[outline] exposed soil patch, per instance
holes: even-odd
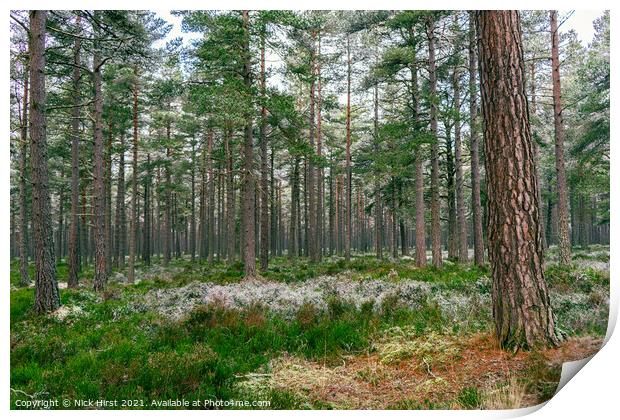
[[[253,390],[272,388],[292,392],[312,405],[321,404],[337,408],[376,409],[401,407],[405,403],[409,407],[437,402],[447,408],[462,408],[459,398],[464,388],[476,388],[483,392],[496,390],[514,385],[516,379],[526,381],[536,380],[529,377],[533,359],[540,359],[551,369],[560,369],[563,362],[582,359],[595,353],[601,347],[602,339],[589,337],[569,339],[556,349],[547,350],[541,353],[519,352],[515,354],[500,350],[494,338],[487,334],[477,334],[458,341],[448,337],[443,350],[410,356],[396,363],[385,363],[380,352],[344,358],[340,366],[327,366],[323,364],[289,356],[285,356],[271,362],[272,376],[256,376],[240,384]],[[519,396],[519,405],[528,406],[540,403],[540,396],[530,391],[525,395]],[[457,357],[441,358],[441,352],[448,348],[459,351]],[[528,388],[536,389],[535,385]]]

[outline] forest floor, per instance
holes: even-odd
[[[409,257],[380,261],[371,256],[355,256],[348,264],[340,257],[325,258],[321,264],[311,264],[301,258],[296,265],[280,257],[270,262],[270,269],[256,282],[242,282],[242,267],[177,260],[167,265],[138,266],[137,283],[129,286],[122,271],[113,273],[105,293],[92,292],[92,272],[84,271],[79,289],[66,289],[66,264],[58,264],[63,306],[50,316],[38,317],[32,313],[33,287],[19,287],[18,261],[11,262],[11,408],[22,398],[134,400],[136,408],[158,408],[154,401],[177,400],[270,401],[269,408],[515,408],[537,404],[552,397],[559,381],[562,362],[585,358],[599,350],[607,328],[609,301],[609,247],[594,246],[575,250],[572,267],[558,268],[554,250],[550,249],[545,270],[558,329],[565,339],[557,349],[512,353],[500,350],[493,336],[489,270],[447,261],[442,269],[418,268]]]

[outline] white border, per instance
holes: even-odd
[[[307,9],[477,9],[517,8],[522,9],[612,9],[612,26],[617,18],[612,1],[591,0],[586,3],[573,0],[543,2],[529,0],[513,1],[471,1],[465,2],[441,0],[427,1],[388,1],[375,2],[360,0],[335,1],[315,0],[311,2],[266,0],[260,1],[248,1],[228,0],[224,2],[185,0],[177,0],[168,3],[143,0],[135,0],[131,2],[115,0],[83,2],[74,0],[54,1],[33,1],[27,0],[4,4],[6,20],[2,30],[4,57],[8,58],[9,40],[8,13],[10,9],[38,9],[42,8],[65,9],[97,8],[104,9],[162,9],[166,8],[177,9]],[[620,257],[612,245],[611,264],[611,310],[607,344],[555,397],[530,415],[531,419],[597,419],[618,418],[618,376],[620,372],[620,342],[617,335],[609,337],[618,316],[618,293],[619,281],[614,277]],[[273,419],[287,419],[291,416],[309,418],[343,416],[361,418],[376,418],[387,415],[393,418],[457,418],[462,419],[509,418],[529,414],[533,409],[523,409],[510,411],[389,411],[308,412],[298,411],[292,413],[283,411],[253,412],[221,411],[209,413],[186,411],[180,415],[190,418],[220,417],[241,418],[249,415],[256,418]],[[63,420],[88,417],[108,418],[111,413],[107,412],[56,411],[44,412],[9,410],[9,292],[9,243],[8,238],[0,243],[2,271],[5,275],[0,301],[2,324],[2,342],[0,409],[14,418],[24,418],[43,417]],[[618,62],[617,55],[619,42],[616,29],[611,30],[611,69],[611,103],[612,139],[617,130],[615,122],[620,117],[617,106],[618,94],[617,84],[613,81]],[[2,116],[3,150],[0,154],[1,180],[7,194],[9,185],[9,116],[7,102],[4,102],[4,112]],[[619,167],[612,157],[611,168],[611,215],[620,210],[617,198],[620,191]],[[140,412],[118,411],[111,414],[119,418],[139,418],[161,419],[179,414],[168,411]],[[9,234],[9,201],[6,197],[1,202],[1,225],[5,234]],[[9,97],[9,64],[7,59],[2,67],[3,93],[5,100]],[[611,228],[611,243],[620,242],[620,231]],[[611,147],[613,157],[615,146],[612,140]]]

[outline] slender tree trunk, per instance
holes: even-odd
[[[30,139],[32,191],[32,221],[34,245],[35,275],[35,299],[34,306],[35,312],[40,314],[54,311],[61,305],[60,300],[56,274],[53,237],[53,230],[51,220],[51,202],[48,187],[48,163],[46,128],[45,48],[47,11],[30,11],[29,63],[30,81],[30,97],[29,101],[30,113]]]
[[[564,158],[564,128],[562,112],[560,72],[559,49],[559,39],[557,21],[557,11],[553,10],[550,13],[550,20],[552,44],[552,73],[554,116],[555,140],[555,162],[557,177],[558,207],[558,230],[559,236],[558,240],[559,262],[563,265],[569,265],[571,260],[571,246],[569,232],[568,201],[568,191]]]
[[[346,194],[345,233],[344,244],[345,260],[349,262],[351,254],[351,232],[352,228],[351,213],[351,158],[350,150],[351,144],[351,58],[350,37],[347,35],[347,97],[346,120],[346,162],[345,166],[346,170]]]
[[[426,264],[426,243],[425,220],[424,184],[424,176],[422,151],[419,147],[416,151],[415,165],[416,173],[416,193],[415,195],[416,203],[416,265],[423,268]]]
[[[106,272],[108,277],[112,270],[112,254],[117,251],[114,247],[115,242],[113,236],[111,218],[112,220],[112,198],[111,194],[112,178],[112,166],[111,164],[112,156],[113,126],[110,117],[108,139],[105,149],[104,156],[104,172],[105,194],[105,230],[106,252]]]
[[[538,184],[538,190],[539,212],[541,216],[541,231],[545,233],[545,220],[542,216],[544,213],[544,202],[541,195],[542,193],[542,182],[541,167],[539,147],[540,136],[537,134],[535,129],[533,129],[533,140],[534,155],[536,166],[536,177]],[[530,110],[531,116],[536,116],[537,111],[536,88],[536,72],[535,70],[536,64],[534,60],[530,64]],[[546,235],[542,234],[543,249],[547,249]]]
[[[459,238],[458,251],[459,262],[464,263],[468,262],[468,242],[467,223],[465,209],[463,169],[462,146],[460,108],[461,104],[460,99],[460,74],[457,69],[453,75],[454,104],[455,110],[455,154],[456,176],[456,202]]]
[[[446,167],[447,189],[448,228],[447,242],[448,246],[448,259],[455,259],[458,255],[458,242],[459,242],[457,226],[456,201],[455,180],[455,169],[452,144],[451,131],[451,126],[445,123],[446,143]]]
[[[470,142],[471,164],[472,204],[473,233],[474,243],[474,263],[481,268],[484,264],[484,249],[482,219],[482,212],[480,188],[480,176],[479,149],[477,113],[478,113],[477,100],[476,73],[477,73],[476,54],[476,32],[474,12],[469,12],[469,82],[470,104]]]
[[[439,159],[437,129],[437,96],[436,92],[437,88],[435,55],[435,25],[434,18],[430,17],[427,26],[429,65],[429,76],[431,105],[430,106],[430,121],[431,133],[433,140],[431,147],[431,226],[432,252],[432,259],[434,267],[441,267],[442,263],[441,242],[440,210],[439,177]]]
[[[319,31],[318,36],[317,54],[315,57],[315,67],[317,86],[316,111],[316,132],[318,164],[317,173],[317,207],[316,214],[317,219],[316,223],[317,227],[317,261],[321,261],[323,255],[324,239],[324,178],[322,156],[321,120],[322,93],[321,88],[321,37]]]
[[[311,262],[315,262],[318,260],[317,255],[317,228],[316,197],[316,180],[314,160],[312,156],[309,156],[307,165],[306,182],[307,189],[306,193],[308,200],[308,237],[307,241],[308,245],[308,253]],[[311,58],[311,76],[309,106],[309,142],[310,150],[314,151],[315,145],[315,91],[315,81],[314,68],[315,54],[314,45],[312,45]],[[312,31],[312,39],[315,40],[316,36],[316,31]]]
[[[138,215],[137,212],[138,186],[138,69],[136,65],[134,68],[133,105],[132,109],[133,117],[133,134],[132,157],[132,179],[131,214],[129,240],[129,258],[127,275],[128,281],[131,285],[135,280],[135,270],[136,248]]]
[[[79,254],[82,258],[82,265],[88,265],[90,251],[89,248],[89,227],[87,221],[88,212],[86,194],[86,183],[82,183],[80,188],[81,196],[81,220],[79,236],[80,236],[80,252]]]
[[[208,213],[207,204],[208,177],[207,172],[207,142],[203,141],[201,154],[200,165],[201,182],[200,183],[200,201],[199,220],[200,220],[198,236],[199,252],[199,258],[203,259],[207,258],[207,217]]]
[[[525,76],[519,11],[477,11],[478,40],[482,104],[489,201],[489,252],[493,281],[492,296],[497,338],[503,349],[527,349],[558,344],[549,297],[543,271],[543,252],[539,219],[537,186],[525,84]]]
[[[422,145],[420,143],[415,152],[415,185],[416,231],[415,235],[416,245],[416,265],[423,268],[426,264],[426,247],[425,212],[424,189],[424,162]],[[413,49],[414,56],[410,67],[411,75],[411,84],[412,100],[413,118],[415,125],[419,124],[419,101],[418,78],[418,71],[415,54],[416,52],[414,44]]]
[[[190,175],[191,179],[191,203],[190,228],[189,249],[191,261],[195,261],[196,247],[196,222],[195,215],[196,217],[195,204],[195,174],[196,160],[195,139],[193,139],[191,145],[192,149],[191,156],[191,171]]]
[[[171,212],[172,203],[171,184],[171,168],[172,162],[171,139],[171,122],[168,120],[166,127],[166,165],[164,169],[165,182],[164,189],[164,216],[163,231],[164,229],[163,238],[163,265],[167,266],[171,258],[172,237]]]
[[[334,196],[335,192],[334,183],[334,170],[333,165],[330,164],[329,187],[329,204],[328,202],[329,210],[329,254],[332,255],[336,252],[335,248],[336,238],[336,220],[335,203]]]
[[[270,236],[270,241],[271,255],[273,256],[277,255],[278,228],[277,205],[277,195],[275,179],[275,168],[274,164],[275,156],[275,149],[272,145],[271,149],[270,160]]]
[[[147,175],[144,179],[144,214],[143,236],[142,259],[147,266],[151,264],[152,245],[151,241],[154,236],[152,229],[152,204],[151,181],[152,175],[150,153],[147,153]]]
[[[103,109],[102,80],[101,68],[103,63],[101,58],[100,45],[95,45],[93,61],[94,108],[94,137],[93,160],[94,212],[95,271],[94,284],[94,291],[102,291],[105,287],[107,280],[107,261],[106,224],[105,198],[106,190],[105,185],[104,162],[104,145],[102,129],[102,113]]]
[[[291,179],[290,183],[291,187],[291,202],[290,217],[289,240],[289,259],[296,260],[299,252],[298,247],[298,238],[299,234],[297,226],[299,193],[299,158],[295,156],[291,175]]]
[[[382,206],[380,182],[380,173],[377,168],[374,175],[374,191],[375,199],[374,212],[375,234],[375,248],[377,259],[383,259],[383,233]],[[373,132],[373,149],[375,156],[379,156],[380,151],[378,127],[379,121],[379,93],[378,84],[375,84],[374,89],[374,109]]]
[[[242,198],[243,206],[243,250],[245,279],[254,279],[256,275],[255,242],[255,184],[253,172],[254,151],[253,150],[253,119],[251,110],[246,110],[245,122],[244,147],[243,187],[244,195]],[[250,42],[249,13],[248,9],[242,12],[243,24],[243,55],[244,59],[243,66],[243,78],[245,87],[249,96],[252,87],[251,60]]]
[[[268,152],[266,131],[267,117],[267,110],[265,105],[266,97],[265,62],[265,27],[261,34],[261,43],[260,47],[261,51],[260,74],[261,114],[260,124],[259,128],[260,132],[260,156],[261,160],[260,201],[260,269],[265,272],[268,268],[269,256],[269,201],[268,178],[269,174],[268,167]]]
[[[227,219],[227,247],[227,256],[228,264],[231,265],[235,259],[235,209],[233,164],[232,147],[231,143],[232,137],[232,129],[227,129],[224,139],[225,143],[226,163],[226,178],[227,209],[226,213]]]
[[[397,190],[396,183],[396,179],[392,176],[392,182],[393,186],[392,191],[392,222],[391,227],[392,257],[396,260],[398,257],[398,222],[397,224],[398,216],[398,204],[396,190]]]
[[[19,246],[20,268],[20,286],[26,286],[30,284],[30,278],[28,268],[28,231],[27,208],[27,192],[26,188],[27,176],[27,161],[28,137],[28,114],[29,92],[29,72],[28,59],[26,59],[24,65],[24,85],[21,121],[21,133],[19,152],[19,165],[20,169],[19,174]]]
[[[215,184],[213,168],[213,132],[211,128],[207,134],[207,165],[208,183],[207,187],[208,207],[207,244],[207,248],[208,254],[207,258],[209,264],[213,264],[213,256],[215,248],[215,196],[214,198],[215,190]]]
[[[125,200],[125,161],[124,157],[125,153],[125,133],[122,131],[120,135],[119,169],[118,175],[117,186],[116,220],[115,227],[116,231],[115,238],[116,243],[117,267],[124,269],[125,264],[126,240],[125,229],[126,223]]]

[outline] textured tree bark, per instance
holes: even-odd
[[[30,139],[32,194],[32,222],[34,245],[35,277],[35,297],[34,308],[35,312],[40,314],[54,311],[61,305],[60,300],[56,274],[52,224],[51,219],[51,202],[48,188],[48,163],[46,129],[46,114],[45,65],[45,32],[47,11],[30,11],[30,36],[29,41],[30,69],[30,97],[29,101],[30,115]]]
[[[261,35],[260,56],[260,91],[262,103],[261,106],[261,116],[259,129],[260,151],[261,164],[260,195],[260,269],[265,272],[268,269],[269,259],[269,202],[269,188],[268,152],[266,131],[267,125],[267,110],[265,104],[266,98],[265,53],[265,27],[263,26]]]
[[[29,87],[29,72],[28,59],[26,59],[24,65],[24,84],[21,121],[21,126],[19,154],[19,227],[19,246],[20,268],[20,285],[25,286],[30,284],[30,278],[28,268],[28,232],[27,209],[27,192],[26,188],[27,176],[27,163],[28,135],[28,119]]]
[[[133,120],[133,134],[132,157],[132,182],[131,209],[130,229],[129,238],[129,256],[127,276],[129,283],[134,283],[135,279],[136,240],[137,240],[137,221],[138,177],[138,68],[134,65],[134,71],[133,102],[132,106]]]
[[[552,44],[552,73],[554,116],[555,140],[555,162],[557,178],[558,208],[558,242],[559,262],[563,265],[569,265],[571,261],[571,248],[569,227],[568,204],[568,191],[564,159],[564,128],[562,112],[559,51],[559,40],[557,22],[557,11],[553,10],[550,13],[550,20]]]
[[[468,259],[468,243],[467,222],[465,212],[465,202],[463,184],[464,184],[463,173],[462,145],[461,130],[461,121],[460,110],[461,104],[460,99],[460,73],[456,69],[453,75],[454,105],[455,111],[455,149],[456,183],[456,203],[458,227],[458,258],[460,263],[467,263]]]
[[[434,18],[430,17],[427,23],[427,27],[428,47],[430,95],[431,99],[430,114],[430,123],[431,133],[433,140],[431,147],[431,218],[432,262],[435,267],[441,267],[442,263],[441,242],[440,210],[439,177],[439,160],[437,130],[437,98],[436,93],[437,85],[435,64],[435,34],[434,36],[435,25]]]
[[[102,62],[99,44],[94,46],[93,66],[94,106],[94,133],[93,164],[94,210],[93,214],[94,218],[95,267],[94,286],[94,291],[102,291],[105,287],[107,280],[107,272],[106,268],[107,260],[106,226],[105,195],[106,194],[104,168],[104,145],[102,129],[102,113],[103,107],[102,84],[102,76],[101,72]]]
[[[476,14],[477,22],[482,105],[489,202],[488,242],[493,282],[492,293],[496,334],[501,347],[505,349],[528,349],[557,345],[559,340],[555,332],[553,315],[543,271],[543,254],[538,207],[538,198],[534,159],[525,84],[525,76],[519,11],[483,11]]]
[[[351,58],[350,37],[347,35],[347,96],[346,119],[346,156],[345,160],[346,176],[346,202],[345,225],[344,252],[346,261],[350,261],[351,251],[351,237],[352,223],[351,218],[352,214],[351,203],[351,197],[352,193],[351,188],[351,157],[350,153],[351,139]]]
[[[474,263],[481,268],[484,264],[484,248],[481,197],[480,190],[480,174],[478,124],[477,117],[478,112],[477,101],[476,72],[477,74],[476,53],[476,34],[475,17],[474,12],[469,12],[469,82],[470,104],[470,142],[471,164],[472,204],[472,213],[474,248]]]
[[[245,279],[249,280],[256,277],[255,240],[255,184],[253,170],[254,157],[253,144],[253,135],[252,131],[253,119],[251,110],[246,110],[244,144],[244,171],[243,175],[244,195],[242,198],[243,204],[243,252]],[[243,55],[244,59],[243,68],[243,76],[244,84],[249,95],[252,85],[250,39],[249,16],[249,11],[245,10],[242,13],[244,37],[243,35]]]
[[[72,74],[73,104],[71,116],[71,133],[72,137],[71,148],[71,217],[68,246],[68,275],[67,286],[70,288],[76,288],[78,284],[79,263],[78,246],[79,205],[80,182],[79,181],[79,153],[80,131],[80,99],[81,101],[80,88],[81,71],[80,69],[81,39],[77,36],[74,41],[73,56],[73,60],[74,66]],[[80,26],[81,22],[81,18],[78,14],[76,18],[76,26]]]

